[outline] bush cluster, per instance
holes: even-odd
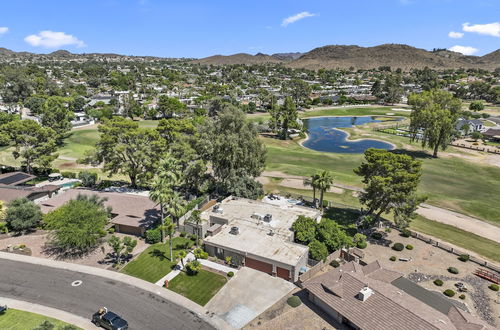
[[[450,267],[449,266],[448,271],[453,274],[458,274],[459,272],[460,271],[456,268],[454,267]]]
[[[396,261],[397,257],[396,259],[396,256],[392,256],[388,259],[390,259],[390,261]]]
[[[337,260],[333,260],[330,262],[330,266],[331,266],[335,268],[339,267],[340,265],[340,264]]]
[[[155,244],[160,242],[161,240],[161,233],[159,229],[151,229],[146,231],[146,242],[150,244]]]
[[[406,249],[411,250],[413,250],[414,247],[412,245],[408,244],[407,246],[406,244]]]
[[[401,243],[395,243],[392,247],[393,250],[398,251],[402,251],[404,249],[404,245]]]
[[[491,284],[489,287],[490,289],[494,291],[498,291],[500,290],[500,286],[497,284]]]
[[[407,229],[403,229],[402,231],[401,229],[401,236],[406,237],[410,237],[411,235],[411,231]]]
[[[461,254],[458,258],[458,260],[463,261],[461,262],[465,262],[469,261],[470,257],[469,255],[465,254]]]
[[[463,294],[462,294],[458,297],[463,300],[467,297]]]
[[[6,222],[0,222],[0,234],[7,233],[8,233],[8,227]]]
[[[371,237],[376,240],[378,240],[382,239],[383,236],[382,233],[378,232],[375,232],[371,234]]]
[[[443,294],[449,297],[453,297],[455,295],[455,291],[450,289],[446,289],[448,290],[443,291]]]
[[[77,177],[77,174],[74,172],[66,171],[62,171],[61,174],[64,178],[68,178],[73,179]]]
[[[300,306],[302,302],[301,302],[300,298],[296,296],[293,296],[287,299],[287,304],[292,307],[294,308]]]
[[[432,282],[437,286],[441,286],[443,285],[443,281],[441,279],[437,279]]]
[[[356,244],[358,248],[363,249],[367,247],[367,242],[365,241],[361,241]]]
[[[231,271],[227,273],[227,277],[233,277],[234,276],[234,272]]]

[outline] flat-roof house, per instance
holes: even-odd
[[[79,194],[86,195],[96,195],[102,198],[107,198],[105,205],[112,207],[112,218],[110,221],[114,226],[117,232],[141,236],[143,236],[148,229],[160,219],[160,211],[158,206],[147,197],[138,195],[113,192],[106,192],[94,191],[86,189],[70,189],[64,193],[53,197],[45,201],[40,204],[43,213],[47,213],[60,207],[70,200],[76,198]]]
[[[355,329],[380,330],[392,329],[405,330],[415,330],[419,329],[438,330],[472,329],[477,330],[494,328],[464,310],[464,306],[457,302],[453,302],[440,294],[432,292],[407,279],[400,273],[383,268],[378,261],[363,266],[354,262],[350,262],[319,276],[311,278],[303,283],[303,288],[307,291],[309,300],[318,306],[331,317],[341,324],[345,324]]]
[[[246,266],[288,280],[297,281],[300,271],[306,266],[308,257],[308,247],[294,243],[294,234],[291,228],[294,221],[301,215],[319,220],[321,216],[319,211],[312,209],[291,204],[283,206],[269,204],[261,201],[233,197],[229,197],[203,212],[201,216],[207,223],[209,236],[204,239],[205,248],[209,255],[222,259],[231,256],[233,264]]]

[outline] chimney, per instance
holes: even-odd
[[[366,285],[359,291],[359,292],[357,296],[358,299],[362,301],[366,301],[370,296],[374,294],[373,290],[371,289]]]

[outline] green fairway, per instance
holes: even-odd
[[[53,329],[56,330],[62,329],[65,326],[69,326],[70,324],[64,322],[56,319],[41,315],[29,312],[13,309],[9,309],[2,315],[0,315],[0,329],[5,330],[26,330],[33,329],[37,327],[43,322],[47,320],[55,326]],[[72,329],[81,329],[76,327],[75,327]]]
[[[202,306],[203,306],[222,288],[227,281],[225,277],[202,269],[197,275],[187,275],[186,273],[182,272],[171,281],[170,281],[168,289],[178,293]]]
[[[120,272],[154,283],[170,272],[175,264],[177,264],[177,256],[180,250],[184,250],[184,245],[186,244],[190,247],[195,243],[187,238],[177,237],[173,239],[173,247],[174,261],[170,261],[170,253],[169,242],[155,244],[150,246],[137,257],[125,266]]]
[[[368,116],[383,115],[392,114],[400,116],[409,116],[411,112],[407,111],[402,111],[394,110],[390,107],[344,107],[342,108],[336,108],[321,110],[309,110],[305,112],[300,114],[300,118],[305,118],[319,116]]]

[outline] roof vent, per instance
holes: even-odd
[[[233,227],[231,227],[230,234],[237,235],[240,233],[239,230],[239,228],[235,226]]]
[[[264,221],[269,222],[273,221],[272,220],[272,214],[266,214],[264,217]]]
[[[264,219],[264,217],[260,214],[254,212],[251,216],[251,218],[258,220],[260,220],[260,221]]]
[[[223,208],[221,208],[219,204],[218,204],[214,205],[214,206],[212,210],[214,213],[218,213],[222,214],[223,212]]]
[[[274,234],[275,234],[273,230],[271,229],[268,234],[270,236],[274,236]]]
[[[371,289],[367,286],[364,286],[359,292],[357,296],[358,299],[362,301],[366,301],[370,296],[374,294],[373,290]]]

